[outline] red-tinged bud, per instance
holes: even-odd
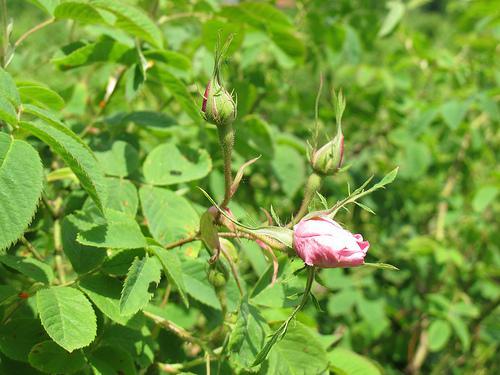
[[[18,295],[19,298],[23,299],[27,299],[31,296],[28,293],[24,292],[20,292]]]
[[[340,129],[339,131],[333,140],[332,140],[313,153],[310,160],[314,171],[320,174],[327,175],[331,175],[337,172],[342,164],[344,149],[344,137]]]
[[[213,77],[207,84],[204,95],[202,105],[202,110],[204,118],[208,122],[218,126],[224,126],[232,123],[236,118],[236,104],[232,96],[218,81],[217,77]]]

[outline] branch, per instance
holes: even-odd
[[[32,34],[41,29],[55,22],[55,18],[51,18],[35,26],[31,29],[25,32],[14,44],[14,49],[18,47],[22,42]]]

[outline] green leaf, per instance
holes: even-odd
[[[146,256],[141,259],[136,258],[129,270],[122,290],[120,301],[120,313],[123,315],[129,315],[134,314],[145,306],[152,297],[154,293],[150,293],[150,288],[153,284],[156,289],[161,277],[161,266],[157,258]]]
[[[106,248],[126,249],[141,248],[146,246],[146,241],[139,226],[133,217],[121,212],[109,208],[106,212],[106,224],[99,225],[78,234],[77,241],[81,244],[91,246]]]
[[[95,152],[95,156],[101,165],[104,172],[109,175],[119,177],[125,177],[136,171],[139,167],[139,156],[137,150],[128,143],[123,141],[117,141],[112,144],[111,149],[104,151]]]
[[[381,371],[371,360],[345,348],[336,348],[327,354],[330,361],[330,367],[333,372],[339,375],[382,375]]]
[[[126,325],[134,315],[122,315],[120,312],[120,299],[122,288],[122,282],[115,278],[101,274],[85,276],[79,283],[79,287],[97,307],[100,310],[108,317],[119,324]]]
[[[198,232],[199,220],[199,216],[191,205],[189,201],[171,191],[162,188],[147,186],[142,186],[139,192],[142,210],[147,221],[147,224],[154,239],[163,245],[170,243],[177,240],[193,236]]]
[[[59,4],[60,0],[27,0],[50,15],[53,15],[54,10],[58,4]]]
[[[405,12],[405,4],[398,0],[394,1],[389,1],[387,4],[389,11],[383,22],[382,26],[379,31],[378,34],[379,37],[384,37],[390,34],[396,27],[403,17]]]
[[[304,185],[306,177],[306,171],[302,155],[301,155],[292,147],[285,145],[277,145],[275,149],[275,155],[272,164],[273,168],[280,183],[282,189],[289,198],[293,198],[300,188]]]
[[[210,157],[205,150],[193,150],[186,148],[179,149],[174,143],[166,143],[157,147],[149,153],[143,165],[144,175],[147,182],[154,185],[171,185],[200,179],[206,176],[210,172],[212,165]]]
[[[374,184],[372,188],[369,189],[372,191],[374,191],[383,187],[393,182],[395,179],[398,173],[399,167],[397,167],[383,177],[380,181],[375,184]]]
[[[42,186],[43,170],[40,158],[34,148],[24,141],[15,140],[5,133],[0,133],[0,229],[0,251],[8,247],[19,238],[21,237],[31,221],[35,213],[42,191]]]
[[[82,245],[76,241],[78,232],[84,230],[88,230],[92,228],[96,225],[92,217],[84,212],[77,212],[73,214],[66,216],[61,223],[61,240],[64,252],[70,261],[73,268],[77,273],[82,274],[90,271],[100,265],[106,257],[106,249]]]
[[[238,153],[245,158],[252,158],[261,155],[265,158],[272,159],[274,155],[274,144],[271,133],[271,130],[267,122],[255,115],[252,115],[244,117],[242,125],[238,127],[238,131],[235,143],[235,148]]]
[[[285,336],[273,346],[268,359],[266,369],[266,374],[285,375],[320,374],[325,372],[328,368],[328,362],[327,355],[322,345],[317,338],[313,335],[312,331],[301,323],[297,321],[291,323]]]
[[[96,333],[96,317],[94,312],[90,303],[81,292],[74,288],[68,287],[53,287],[46,289],[39,290],[36,296],[37,307],[43,327],[54,341],[65,349],[70,352],[88,345],[94,340]]]
[[[123,249],[125,250],[120,250],[114,253],[108,257],[102,266],[102,269],[105,273],[116,276],[125,276],[137,256],[142,258],[145,254],[145,249]]]
[[[464,119],[467,113],[469,105],[467,102],[459,101],[455,100],[451,100],[441,105],[441,113],[446,124],[453,130],[457,129]]]
[[[198,301],[217,310],[221,309],[219,301],[213,287],[208,281],[206,269],[207,265],[206,261],[200,260],[185,260],[182,264],[186,289],[188,294]]]
[[[46,339],[47,337],[39,320],[30,318],[15,318],[0,326],[0,351],[8,357],[15,360],[27,362],[29,352],[34,345]]]
[[[499,192],[499,187],[491,185],[486,185],[488,186],[483,186],[476,192],[472,201],[472,206],[475,212],[482,212],[490,205],[494,202]]]
[[[373,267],[373,268],[389,270],[399,270],[398,268],[390,264],[384,263],[364,263],[364,266]]]
[[[143,52],[145,57],[148,59],[158,61],[170,66],[181,70],[188,71],[191,69],[191,62],[189,58],[183,54],[174,51],[168,50],[149,50]]]
[[[471,344],[471,340],[469,331],[468,326],[464,320],[460,317],[455,315],[449,315],[448,320],[459,339],[462,345],[463,351],[467,352],[469,349]]]
[[[188,300],[186,288],[182,271],[182,266],[181,262],[179,258],[175,252],[171,250],[167,250],[158,246],[152,246],[147,248],[157,257],[161,264],[163,268],[165,274],[168,278],[169,282],[173,284],[177,289],[186,308],[189,308],[189,300]]]
[[[240,307],[237,320],[235,325],[231,332],[229,340],[228,349],[230,354],[229,358],[234,368],[246,369],[250,367],[254,361],[259,349],[264,346],[266,337],[270,330],[266,322],[257,308],[246,301],[243,301]]]
[[[63,48],[64,56],[59,57],[55,57],[52,61],[58,69],[67,70],[84,66],[98,62],[117,62],[129,65],[137,60],[137,56],[135,50],[126,45],[109,38],[105,37],[96,42],[85,44],[81,42],[73,43]]]
[[[71,169],[78,178],[83,188],[84,188],[100,210],[102,211],[107,198],[107,188],[104,176],[92,152],[85,146],[83,146],[81,141],[72,131],[67,128],[59,128],[65,126],[61,124],[56,126],[53,122],[48,123],[40,122],[36,124],[27,122],[21,122],[20,126],[34,135],[50,146],[52,150],[60,156]]]
[[[17,87],[14,80],[7,71],[0,67],[0,97],[7,99],[16,109],[21,103],[21,101]]]
[[[50,284],[54,277],[52,269],[50,266],[34,258],[28,257],[24,257],[9,255],[0,255],[0,262],[9,267],[36,281],[41,282],[46,284]]]
[[[17,82],[18,90],[23,104],[31,104],[42,107],[47,109],[51,109],[57,111],[61,110],[65,105],[65,103],[62,97],[54,91],[47,87],[39,83],[33,82],[26,82]]]
[[[29,362],[31,366],[43,372],[51,374],[58,373],[71,374],[83,368],[86,364],[85,356],[81,350],[74,351],[69,353],[63,349],[63,348],[52,341],[48,340],[40,343],[34,346],[29,354]]]
[[[162,87],[167,89],[183,109],[191,118],[194,122],[200,123],[202,118],[201,115],[201,103],[199,108],[195,105],[191,96],[185,84],[174,75],[168,71],[159,63],[148,71],[151,74],[147,77],[154,77]]]
[[[137,189],[131,181],[122,179],[112,178],[107,178],[109,192],[113,192],[108,197],[107,207],[114,210],[122,212],[132,217],[135,217],[138,207],[139,202]]]
[[[92,0],[89,4],[97,8],[105,10],[115,15],[116,19],[114,26],[145,40],[156,47],[163,48],[163,37],[162,32],[158,27],[145,13],[142,9],[117,0]]]
[[[118,346],[112,346],[106,345],[99,347],[88,355],[88,359],[95,375],[133,375],[137,374],[134,361],[130,353]]]
[[[55,19],[71,19],[76,21],[80,23],[89,24],[104,24],[106,23],[99,12],[93,7],[89,4],[84,3],[80,2],[71,1],[67,1],[55,7],[54,14]]]
[[[445,347],[448,342],[451,335],[451,328],[450,324],[446,321],[441,319],[435,319],[431,324],[428,330],[428,334],[429,350],[432,352],[437,352],[441,350]]]
[[[16,110],[12,103],[7,100],[4,96],[0,96],[0,120],[2,120],[12,125],[16,125],[18,121],[17,119],[17,115]]]

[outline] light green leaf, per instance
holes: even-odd
[[[50,146],[54,152],[58,154],[72,170],[78,178],[82,186],[96,204],[102,211],[107,198],[107,188],[104,176],[93,154],[87,147],[82,145],[82,141],[68,128],[61,128],[62,124],[57,125],[52,122],[38,122],[37,124],[26,122],[21,122],[20,126],[34,135]]]
[[[102,224],[94,227],[87,231],[79,233],[76,240],[81,244],[91,246],[107,248],[126,249],[141,248],[146,246],[146,241],[139,226],[133,217],[121,212],[109,208],[106,212],[106,224]]]
[[[83,368],[86,364],[86,360],[83,351],[79,350],[69,353],[52,341],[48,340],[40,343],[34,346],[29,354],[29,362],[31,366],[45,373],[53,374],[58,373],[71,374]]]
[[[305,177],[306,171],[304,163],[304,158],[292,147],[285,145],[276,145],[274,160],[272,161],[272,165],[280,183],[282,189],[289,198],[293,198],[300,188],[304,185],[306,176]]]
[[[102,271],[110,275],[117,276],[125,276],[137,256],[141,258],[145,255],[145,249],[123,249],[115,252],[108,257],[102,266]]]
[[[54,341],[65,349],[70,352],[88,345],[94,340],[96,333],[96,317],[94,312],[90,303],[81,292],[74,288],[68,287],[53,287],[46,289],[39,290],[36,296],[37,307],[43,327]]]
[[[2,120],[12,125],[16,125],[18,121],[17,118],[17,114],[15,108],[11,102],[7,100],[4,96],[0,96],[0,120]]]
[[[453,130],[457,129],[464,119],[469,107],[469,103],[461,101],[454,100],[450,100],[441,106],[441,113],[446,124]]]
[[[48,338],[39,320],[30,318],[15,318],[0,326],[0,351],[8,357],[18,361],[28,362],[28,353],[34,345]]]
[[[131,181],[122,179],[112,178],[107,178],[108,186],[110,194],[108,196],[107,207],[124,213],[132,217],[135,217],[138,207],[138,194],[137,189]]]
[[[136,370],[134,360],[129,352],[126,351],[119,346],[112,346],[104,345],[106,346],[101,346],[88,355],[88,359],[95,375],[114,375],[118,374],[123,375],[136,375]]]
[[[195,104],[185,84],[174,75],[168,71],[159,63],[148,71],[151,74],[147,77],[155,77],[160,85],[166,88],[176,100],[182,108],[191,118],[194,122],[200,123],[202,118],[201,115],[201,103],[199,109]]]
[[[119,177],[125,177],[136,171],[139,167],[139,156],[137,150],[128,143],[123,141],[115,141],[110,150],[95,152],[97,159],[102,166],[104,172],[109,175]]]
[[[452,326],[454,331],[458,337],[462,345],[462,348],[465,352],[469,350],[471,344],[471,340],[469,331],[468,326],[464,320],[460,317],[455,315],[448,315],[448,321]]]
[[[373,187],[369,189],[373,191],[374,191],[383,187],[393,182],[395,179],[398,173],[399,169],[399,167],[397,167],[383,177],[380,181],[373,185]]]
[[[441,319],[435,319],[430,325],[428,330],[428,334],[429,350],[432,352],[437,352],[444,348],[448,342],[451,335],[451,328],[450,324],[446,321]]]
[[[59,4],[60,0],[27,0],[50,15],[53,15],[54,10],[58,4]]]
[[[11,255],[0,255],[0,262],[9,267],[36,281],[41,282],[46,284],[50,284],[54,277],[52,269],[49,265],[31,257],[23,257]]]
[[[15,140],[5,133],[0,133],[0,247],[0,251],[8,247],[19,238],[21,237],[31,221],[35,213],[42,191],[42,186],[43,170],[40,158],[34,148],[24,141]]]
[[[151,285],[157,286],[161,277],[161,266],[157,258],[146,256],[141,259],[136,258],[129,270],[122,290],[119,307],[121,315],[129,315],[134,314],[145,306],[152,297],[154,293],[149,292]]]
[[[183,276],[182,269],[182,265],[179,258],[176,253],[172,250],[167,250],[158,246],[152,246],[148,248],[157,257],[161,264],[163,268],[165,274],[168,278],[169,282],[173,284],[177,289],[186,308],[189,308],[189,302]]]
[[[472,206],[475,212],[483,212],[488,206],[494,202],[499,192],[499,187],[491,185],[486,186],[482,186],[475,194],[472,202]]]
[[[59,111],[64,107],[65,103],[63,99],[59,94],[42,84],[34,82],[26,82],[17,82],[17,85],[21,100],[24,104],[31,104],[53,110]]]
[[[331,370],[336,374],[341,375],[382,375],[381,371],[371,360],[345,348],[336,348],[327,354],[330,361]]]
[[[96,24],[104,24],[106,23],[99,12],[93,7],[89,4],[84,3],[80,2],[71,1],[67,1],[55,7],[54,14],[55,19],[71,19],[81,23]]]
[[[205,150],[194,150],[186,148],[179,149],[174,143],[166,143],[157,147],[150,152],[145,161],[143,167],[144,175],[147,182],[154,185],[168,185],[181,183],[200,179],[206,176],[210,171],[212,167],[210,156]]]
[[[181,70],[188,71],[191,69],[191,62],[189,58],[183,54],[174,51],[168,50],[149,50],[143,52],[145,58],[153,60],[158,61],[170,66]]]
[[[120,299],[122,288],[122,282],[115,278],[101,274],[85,276],[79,283],[79,287],[97,307],[100,310],[108,317],[119,324],[126,325],[133,316],[133,314],[129,315],[122,315],[120,312]]]
[[[399,270],[398,268],[390,264],[384,263],[364,263],[364,266],[373,267],[373,268],[389,270]]]
[[[206,261],[200,260],[187,260],[182,263],[182,265],[184,276],[184,280],[186,287],[187,293],[200,302],[205,304],[215,309],[220,310],[220,303],[215,292],[213,287],[209,282],[207,276],[207,271],[206,269],[207,265]]]
[[[78,41],[78,46],[75,50],[75,43],[72,44],[63,48],[64,56],[52,59],[52,61],[60,70],[67,70],[99,62],[116,62],[123,63],[127,65],[131,64],[137,60],[136,53],[134,49],[124,44],[122,44],[112,39],[104,37],[102,40],[92,43],[85,44]],[[67,48],[69,52],[65,52]]]
[[[122,1],[114,0],[92,0],[89,4],[95,7],[112,13],[116,16],[116,20],[114,26],[143,39],[156,47],[163,48],[163,37],[162,32],[154,22],[147,16],[143,10],[135,6],[130,5]]]
[[[322,345],[317,338],[313,335],[312,331],[301,323],[297,321],[291,323],[284,338],[275,344],[269,354],[266,374],[282,375],[322,374],[328,369],[328,362],[327,355]]]
[[[142,209],[153,238],[161,244],[165,245],[174,241],[192,236],[198,232],[199,220],[198,215],[188,200],[180,196],[169,190],[161,188],[148,186],[142,186],[139,192]]]
[[[21,103],[21,101],[17,87],[12,77],[4,69],[0,67],[0,97],[6,98],[14,107],[18,107]]]
[[[383,22],[382,26],[379,31],[378,34],[379,37],[384,37],[390,34],[396,27],[403,17],[405,12],[405,4],[398,0],[394,1],[389,1],[387,4],[389,11]]]
[[[272,159],[274,155],[274,144],[271,133],[271,130],[267,122],[255,115],[245,116],[240,128],[239,126],[235,144],[235,148],[238,153],[246,159],[253,158],[261,154],[265,158]]]

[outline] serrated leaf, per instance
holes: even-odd
[[[108,317],[119,324],[126,325],[134,315],[122,315],[120,312],[120,298],[123,285],[118,279],[101,274],[85,276],[79,283],[79,287],[97,307],[100,310]]]
[[[17,87],[12,77],[4,69],[0,67],[0,97],[6,98],[14,107],[18,107],[21,103],[21,101]]]
[[[179,258],[174,251],[165,249],[158,246],[150,246],[149,249],[158,258],[169,281],[171,283],[176,287],[186,308],[189,308],[189,302],[183,276],[182,270],[182,266],[181,262]]]
[[[3,96],[0,96],[0,120],[2,120],[9,124],[14,125],[16,125],[18,121],[16,111],[14,106],[8,99]]]
[[[144,163],[143,168],[145,178],[148,183],[161,186],[181,183],[200,179],[206,176],[210,172],[212,165],[210,157],[205,150],[194,150],[186,148],[180,148],[172,143],[166,143],[157,147],[149,153]]]
[[[64,107],[65,103],[63,98],[57,93],[44,85],[34,82],[26,82],[22,81],[17,83],[18,90],[23,104],[31,104],[53,110],[59,111]]]
[[[15,318],[5,323],[0,326],[0,351],[8,357],[18,361],[28,362],[28,353],[34,345],[48,338],[39,320],[30,318]]]
[[[125,276],[136,257],[142,258],[145,254],[145,249],[125,249],[115,252],[108,257],[102,266],[102,271],[110,275],[117,276]]]
[[[31,350],[29,354],[29,362],[31,366],[45,373],[53,374],[58,373],[71,374],[83,368],[86,364],[86,359],[83,353],[83,351],[79,350],[69,353],[52,341],[48,340],[35,345]]]
[[[99,24],[104,24],[106,23],[99,12],[95,8],[89,4],[84,3],[80,2],[71,1],[67,1],[57,6],[54,10],[54,17],[57,19],[71,19],[76,21],[80,23]]]
[[[54,10],[58,4],[59,4],[60,0],[27,0],[50,15],[53,15]]]
[[[127,249],[140,248],[145,247],[147,243],[138,224],[133,217],[121,212],[109,208],[106,212],[106,224],[97,225],[89,230],[79,233],[76,240],[81,244],[91,246],[105,248]]]
[[[394,169],[382,178],[378,183],[374,184],[372,188],[368,190],[373,191],[379,189],[388,184],[393,182],[395,179],[397,175],[399,168],[400,167],[397,167]]]
[[[161,188],[148,186],[142,186],[139,192],[142,209],[151,233],[154,239],[163,245],[170,243],[177,240],[193,236],[197,233],[199,224],[199,217],[189,201],[169,190]]]
[[[46,289],[39,290],[36,296],[37,307],[43,327],[54,341],[65,349],[70,352],[88,345],[94,340],[96,333],[96,317],[93,309],[90,303],[81,292],[74,288],[68,287],[53,287]]]
[[[117,178],[107,178],[108,186],[108,190],[113,193],[108,195],[107,208],[122,212],[132,217],[135,217],[138,207],[139,201],[137,189],[131,181]]]
[[[134,314],[145,306],[152,297],[154,293],[150,293],[150,287],[154,286],[155,289],[161,279],[161,266],[157,258],[146,256],[141,259],[136,258],[130,268],[124,283],[120,300],[120,314],[125,315],[129,315]]]
[[[36,124],[27,122],[21,122],[20,126],[34,135],[49,145],[53,151],[59,155],[77,176],[82,186],[96,204],[99,209],[103,210],[107,197],[107,188],[103,174],[93,154],[87,147],[83,146],[81,141],[72,131],[67,128],[63,129],[60,126],[53,123],[40,122]]]
[[[327,354],[330,361],[330,368],[335,374],[342,375],[350,374],[377,375],[382,375],[382,373],[378,367],[369,359],[358,354],[350,350],[343,348],[336,348]]]
[[[114,26],[143,39],[156,47],[163,48],[163,37],[162,32],[154,22],[147,16],[143,10],[135,6],[130,5],[122,1],[112,0],[92,0],[89,4],[95,7],[112,13],[116,16],[116,20]]]
[[[19,238],[21,237],[34,216],[40,196],[42,192],[42,186],[43,170],[40,158],[35,149],[27,143],[23,141],[13,139],[5,133],[0,133],[0,251],[8,247]]]
[[[46,284],[50,284],[54,277],[52,269],[50,266],[34,258],[28,257],[24,257],[9,255],[0,255],[0,262],[9,267],[36,281],[41,282]]]

